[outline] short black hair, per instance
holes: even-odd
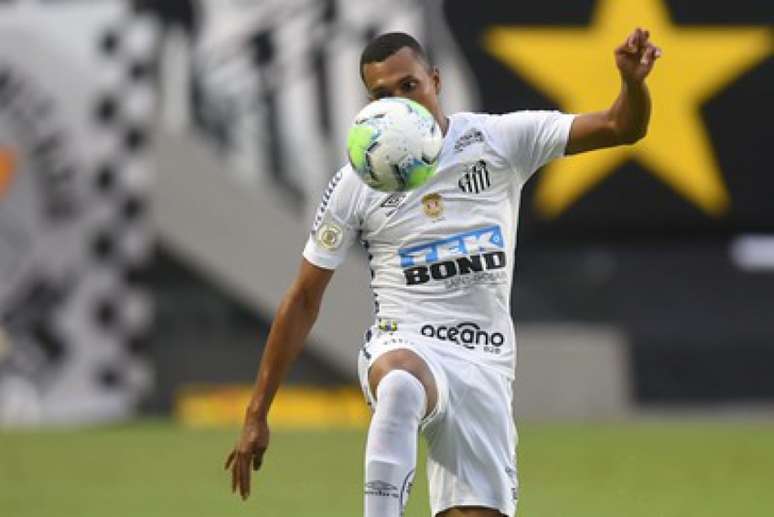
[[[429,71],[433,69],[427,54],[422,46],[415,38],[408,34],[403,32],[392,32],[379,35],[369,42],[362,52],[360,62],[360,71],[361,79],[365,80],[363,71],[366,64],[383,61],[405,47],[410,48],[414,53],[416,57],[420,59]]]

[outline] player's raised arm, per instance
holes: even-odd
[[[637,28],[615,52],[615,59],[622,81],[621,92],[610,108],[604,111],[583,114],[576,116],[572,125],[565,154],[573,154],[611,146],[633,143],[645,136],[650,115],[651,103],[647,87],[644,81],[652,69],[656,60],[661,56],[661,49],[649,42],[649,31]]]
[[[243,500],[249,496],[251,471],[260,468],[263,456],[268,446],[270,434],[267,419],[269,409],[279,386],[289,368],[301,351],[307,336],[317,317],[323,294],[334,271],[318,267],[303,259],[299,273],[284,297],[273,321],[261,361],[252,397],[246,413],[245,420],[240,438],[226,460],[225,469],[231,469],[233,493],[238,490]]]

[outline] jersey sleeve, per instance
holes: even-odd
[[[492,115],[488,122],[488,129],[493,139],[510,163],[523,182],[527,181],[535,171],[550,161],[564,155],[574,115],[564,113],[557,111],[528,111],[514,112],[502,115]]]
[[[357,210],[361,199],[363,184],[347,166],[338,171],[330,181],[323,194],[321,202],[315,216],[311,231],[303,252],[304,258],[314,265],[327,269],[336,269],[344,260],[349,249],[359,233],[361,219]]]

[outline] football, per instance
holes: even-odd
[[[347,139],[347,153],[351,166],[362,180],[371,188],[386,192],[407,191],[419,187],[435,174],[443,140],[442,133],[432,114],[422,105],[406,98],[390,97],[373,101],[360,111],[356,117]]]

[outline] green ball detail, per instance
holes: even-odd
[[[352,165],[356,170],[363,171],[366,165],[366,154],[368,149],[377,135],[377,131],[371,127],[363,125],[354,125],[351,129],[348,135],[347,144],[349,159]]]
[[[422,164],[413,168],[408,178],[403,190],[412,190],[420,186],[429,180],[435,174],[436,170],[437,164]]]
[[[432,114],[421,104],[417,102],[410,99],[403,99],[414,111],[418,112],[422,116],[428,118],[434,118]]]

